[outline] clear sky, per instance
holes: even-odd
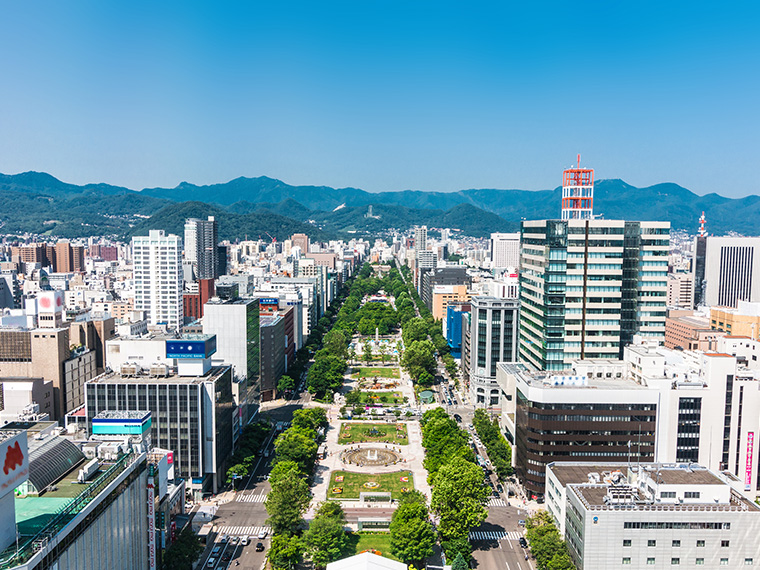
[[[0,172],[45,171],[71,183],[103,182],[135,188],[223,182],[236,177],[267,175],[290,183],[358,187],[371,191],[411,189],[449,191],[467,188],[549,189],[561,184],[561,172],[582,153],[582,164],[596,168],[596,178],[621,178],[637,186],[674,181],[700,194],[715,192],[728,196],[760,194],[760,5],[753,2],[539,2],[432,2],[364,0],[349,2],[156,2],[2,0],[0,11]]]

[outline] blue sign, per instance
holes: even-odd
[[[216,352],[216,335],[211,335],[206,338],[200,339],[192,339],[186,338],[170,340],[166,340],[166,358],[189,359],[201,359],[208,358]]]
[[[279,299],[277,298],[260,298],[259,300],[259,304],[262,305],[278,305],[279,303]]]

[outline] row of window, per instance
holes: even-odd
[[[671,557],[671,565],[680,565],[682,560],[678,557]],[[729,558],[725,557],[720,559],[720,566],[729,566]],[[695,558],[695,565],[705,565],[705,559],[701,557]],[[622,557],[622,565],[631,565],[631,557]],[[753,566],[753,558],[744,558],[744,565],[749,566]],[[648,565],[655,565],[657,560],[653,557],[648,557],[646,563]]]
[[[656,547],[658,542],[654,539],[647,539],[647,547]],[[681,540],[671,540],[671,547],[676,548],[681,547]],[[723,548],[730,548],[730,540],[721,540],[720,546]],[[696,540],[696,547],[701,548],[706,546],[706,540]],[[632,539],[623,539],[623,547],[632,547]]]
[[[644,522],[636,521],[634,522],[624,522],[624,529],[671,529],[712,530],[730,530],[731,526],[731,522]]]

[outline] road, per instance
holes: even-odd
[[[231,568],[242,570],[260,570],[263,566],[271,535],[265,521],[268,517],[264,504],[265,499],[271,489],[267,476],[271,470],[272,448],[272,441],[277,434],[272,433],[264,445],[264,450],[269,450],[269,457],[262,455],[248,479],[242,484],[238,483],[238,491],[233,501],[220,505],[216,511],[213,522],[217,531],[214,543],[207,546],[196,569],[212,568],[220,570]],[[260,414],[273,422],[292,420],[293,412],[306,406],[312,397],[305,391],[295,399],[283,401],[279,404],[268,408]],[[250,540],[249,545],[243,546],[239,539],[244,536],[248,536]],[[257,553],[256,546],[260,541],[265,549]],[[265,530],[267,537],[259,540],[258,534]],[[224,535],[228,535],[229,539],[226,543],[222,542]],[[226,554],[230,554],[229,560],[224,560]],[[218,546],[218,551],[213,553]]]

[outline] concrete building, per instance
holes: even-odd
[[[186,479],[188,486],[199,499],[204,491],[216,493],[226,481],[226,469],[233,450],[233,417],[236,406],[232,394],[232,372],[229,366],[210,367],[210,362],[206,369],[184,371],[180,366],[176,370],[164,368],[161,376],[146,374],[124,375],[117,372],[104,373],[86,384],[86,414],[88,422],[103,411],[131,411],[150,410],[152,417],[151,437],[153,445],[170,450],[174,453],[174,465],[177,476]],[[188,342],[178,338],[179,345]]]
[[[667,276],[667,306],[688,309],[693,308],[694,296],[694,279],[692,274],[688,273],[669,273]]]
[[[455,304],[469,301],[471,296],[469,292],[467,284],[455,285],[439,285],[437,284],[433,286],[432,297],[432,315],[435,320],[443,320],[446,318],[447,308],[450,304]]]
[[[490,259],[493,268],[519,268],[520,256],[520,233],[517,232],[513,233],[492,233],[490,239]]]
[[[476,406],[483,407],[499,406],[501,392],[496,381],[496,370],[498,362],[514,362],[518,361],[519,321],[519,302],[515,299],[500,299],[492,297],[476,296],[471,299],[471,315],[470,328],[469,391],[471,400]]]
[[[182,239],[175,235],[166,235],[163,230],[151,230],[148,236],[136,236],[132,238],[132,250],[134,270],[135,310],[146,312],[150,325],[155,326],[164,325],[170,330],[178,330],[183,323],[183,281],[181,259]]]
[[[450,354],[457,359],[462,358],[463,330],[463,325],[462,318],[465,313],[469,314],[471,310],[471,303],[460,302],[458,303],[451,303],[447,305],[445,325],[443,332],[450,350]]]
[[[302,256],[306,255],[310,250],[310,240],[308,235],[300,233],[296,233],[291,236],[291,248],[299,247]]]
[[[40,378],[0,378],[0,426],[10,422],[18,421],[19,417],[29,413],[34,414],[47,415],[49,420],[55,415],[54,404],[54,389],[51,381]]]
[[[414,246],[415,252],[417,257],[419,257],[419,253],[427,250],[427,226],[419,226],[414,228]]]
[[[717,237],[711,236],[705,238],[704,271],[704,304],[711,307],[719,306],[736,308],[738,301],[760,302],[760,237]],[[695,257],[695,263],[700,263],[699,259]]]
[[[433,292],[437,286],[450,286],[450,287],[462,285],[464,289],[458,289],[456,293],[442,293],[448,295],[452,295],[451,299],[454,299],[453,295],[465,296],[471,281],[464,266],[450,266],[446,267],[437,267],[427,270],[421,272],[420,297],[432,313],[433,307]],[[444,314],[442,309],[437,319],[442,319]],[[444,289],[441,292],[448,290]],[[461,300],[467,300],[463,298]]]
[[[203,318],[204,305],[212,298],[216,295],[214,279],[200,279],[193,284],[191,290],[185,291],[183,295],[183,315],[186,320],[193,320]]]
[[[760,302],[748,302],[739,300],[735,309],[724,307],[713,307],[710,311],[710,325],[712,329],[723,331],[732,336],[746,336],[756,340],[760,340]]]
[[[205,334],[217,335],[217,349],[213,361],[218,364],[222,363],[231,365],[234,379],[233,390],[236,402],[240,408],[240,420],[243,426],[250,422],[258,411],[260,387],[260,357],[261,359],[259,305],[256,299],[236,299],[225,301],[214,298],[206,304],[204,309],[203,330]]]
[[[760,560],[760,544],[756,539],[760,526],[760,508],[737,489],[736,480],[728,474],[712,471],[696,464],[573,463],[552,463],[547,466],[548,495],[547,506],[559,524],[574,563],[581,570],[624,567],[635,568],[689,566],[745,568]]]
[[[709,319],[694,315],[692,311],[678,311],[675,313],[688,313],[680,316],[668,316],[666,320],[665,340],[664,345],[668,349],[700,350],[705,351],[714,349],[718,338],[726,334],[711,328]]]
[[[184,228],[184,248],[185,259],[193,265],[197,279],[214,279],[219,276],[218,225],[214,217],[210,215],[207,220],[192,218],[186,220]]]
[[[575,359],[621,358],[623,347],[637,334],[663,343],[665,330],[669,233],[669,222],[635,222],[589,219],[523,221],[521,226],[520,319],[520,359],[540,369],[563,370]]]
[[[277,315],[261,316],[260,323],[261,355],[261,401],[269,401],[275,398],[277,383],[285,371],[285,347],[286,343],[284,327],[284,317]]]

